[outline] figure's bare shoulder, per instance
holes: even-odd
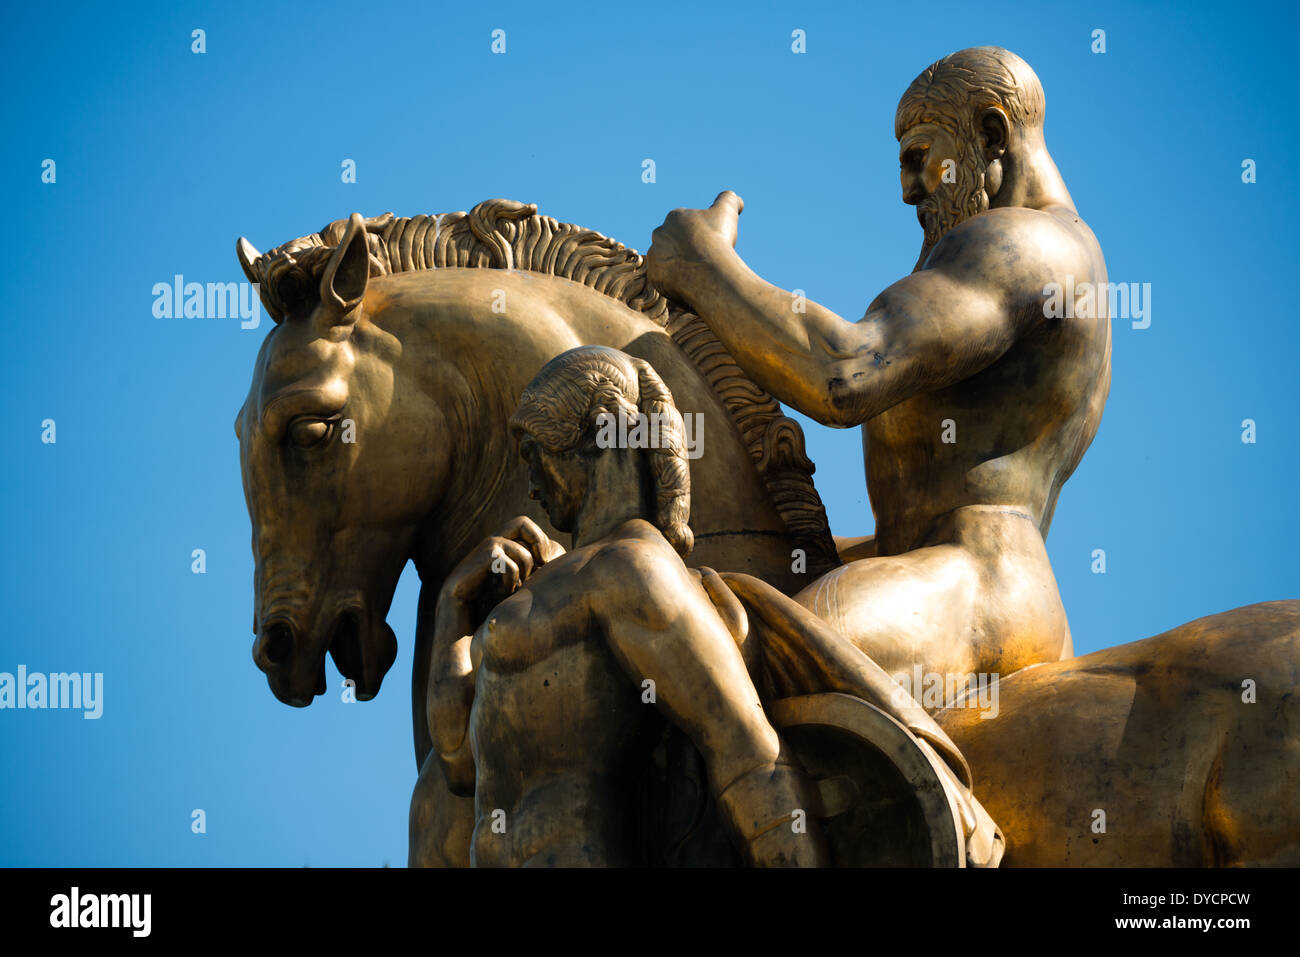
[[[1101,262],[1099,249],[1091,230],[1073,210],[1063,207],[1042,210],[1019,207],[1003,207],[986,211],[963,222],[954,228],[937,244],[923,269],[939,271],[956,279],[980,283],[994,283],[1013,295],[1022,292],[1038,300],[1044,284],[1060,280],[1065,275],[1072,275],[1080,280],[1093,278]]]
[[[584,584],[601,597],[605,612],[666,621],[676,618],[699,584],[678,554],[655,526],[641,518],[621,524],[615,532],[595,547],[583,570]],[[645,620],[647,626],[659,623]],[[602,609],[592,609],[603,614]]]
[[[611,534],[595,546],[586,566],[586,573],[599,578],[625,581],[631,578],[681,578],[686,572],[683,562],[658,528],[644,519],[632,519],[622,524]]]

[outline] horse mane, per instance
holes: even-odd
[[[365,220],[371,277],[438,268],[489,268],[523,270],[567,279],[587,286],[638,311],[664,329],[700,371],[723,404],[739,432],[773,504],[797,547],[805,550],[808,571],[816,575],[840,564],[823,504],[812,480],[816,465],[807,457],[801,427],[783,413],[777,401],[748,378],[707,325],[695,314],[659,293],[650,283],[642,255],[597,232],[537,214],[537,205],[492,198],[465,212],[397,218],[391,213]],[[331,222],[318,233],[288,242],[258,257],[246,269],[251,280],[259,283],[264,304],[278,323],[289,311],[288,304],[314,296],[329,256],[343,239],[348,220]]]

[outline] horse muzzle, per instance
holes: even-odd
[[[349,607],[337,613],[320,634],[310,636],[288,616],[280,614],[269,617],[262,625],[253,646],[253,658],[258,668],[266,674],[271,691],[283,703],[297,707],[307,707],[315,697],[328,691],[325,662],[327,651],[344,678],[352,680],[355,697],[358,701],[370,700],[378,693],[384,677],[396,658],[397,644],[395,635],[385,621],[372,621],[360,607]]]

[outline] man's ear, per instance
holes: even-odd
[[[369,272],[369,258],[365,224],[359,214],[353,213],[341,241],[331,256],[320,282],[321,321],[330,326],[351,325],[356,322],[356,307],[360,304],[367,287]]]
[[[1010,121],[1004,109],[997,104],[985,108],[980,114],[979,122],[983,151],[986,164],[1002,158],[1008,147],[1010,128]]]

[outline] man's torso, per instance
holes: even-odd
[[[1019,209],[1015,244],[999,244],[986,251],[988,283],[998,283],[1007,263],[1032,255],[1042,260],[1035,271],[1065,286],[1068,276],[1077,293],[1090,283],[1101,292],[1095,315],[1070,318],[1042,318],[1047,297],[1041,284],[1008,290],[1012,308],[1036,314],[1033,328],[991,365],[963,381],[935,391],[912,396],[867,422],[862,429],[868,490],[876,520],[877,554],[896,554],[932,543],[945,515],[970,505],[997,505],[1024,511],[1046,533],[1059,490],[1096,433],[1110,381],[1110,327],[1105,298],[1105,265],[1096,238],[1075,213],[1058,207],[1052,213]]]

